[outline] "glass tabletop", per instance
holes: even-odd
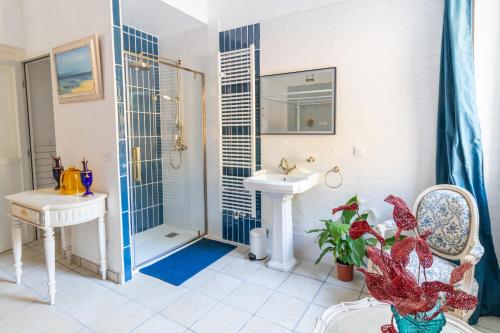
[[[377,302],[376,300],[367,298],[356,302],[347,302],[336,305],[326,310],[318,320],[314,333],[343,333],[347,332],[374,333],[378,333],[382,325],[390,323],[392,314],[388,305]],[[446,315],[447,323],[441,333],[480,333],[465,323],[453,317]]]

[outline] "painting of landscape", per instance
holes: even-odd
[[[89,94],[95,92],[95,87],[92,69],[91,51],[89,45],[85,45],[80,47],[56,54],[55,58],[57,71],[59,95]]]

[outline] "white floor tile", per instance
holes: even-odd
[[[56,292],[56,306],[64,310],[66,310],[72,307],[82,303],[108,290],[106,288],[92,281],[82,278],[81,282],[74,285],[69,288]]]
[[[362,273],[355,270],[354,273],[353,277],[353,281],[347,282],[341,281],[337,279],[337,272],[336,268],[334,268],[329,275],[326,281],[326,282],[337,285],[343,287],[355,290],[360,291],[362,290],[364,285],[365,285],[365,279],[363,274]]]
[[[39,255],[35,256],[26,258],[22,257],[22,264],[23,276],[25,272],[34,268],[41,268],[41,267],[45,268],[45,257],[42,255]],[[1,268],[4,270],[8,273],[12,275],[15,275],[15,269],[12,262],[12,258],[9,258],[9,264]]]
[[[89,328],[96,333],[107,333],[111,332],[116,333],[127,333],[139,326],[151,317],[154,314],[149,309],[135,302],[129,302],[124,305],[116,309],[104,317],[89,325]]]
[[[215,271],[208,269],[204,269],[183,283],[182,286],[190,289],[194,288],[198,285],[203,282],[207,279],[215,274]]]
[[[31,304],[31,305],[2,318],[2,325],[1,329],[2,333],[30,333],[34,332],[41,333],[66,332],[69,333],[76,332],[83,329],[82,325],[62,311],[55,307],[44,304]]]
[[[165,308],[174,302],[189,291],[189,290],[181,286],[174,286],[164,282],[144,293],[135,299],[136,302],[140,303],[154,311],[158,312]]]
[[[160,315],[156,315],[151,318],[142,324],[132,332],[136,333],[180,333],[185,332],[186,328]]]
[[[359,300],[358,299],[360,292],[350,289],[345,288],[327,283],[325,283],[322,287],[313,301],[313,303],[324,307],[329,307],[333,305],[342,302]]]
[[[35,303],[42,303],[40,296],[30,289],[23,285],[17,285],[11,282],[0,282],[0,317],[13,313],[21,309],[29,306]]]
[[[249,248],[248,246],[239,246],[229,253],[230,257],[231,256],[243,259],[247,259],[248,258]]]
[[[14,262],[12,251],[8,251],[1,254],[0,255],[0,268],[8,267],[9,266],[13,266]],[[41,256],[39,252],[35,251],[28,247],[24,247],[22,251],[22,260],[23,262],[28,261],[29,257],[30,258]]]
[[[203,316],[213,307],[218,303],[216,301],[198,292],[190,291],[175,302],[162,311],[161,313],[170,319],[186,327],[190,327],[195,322]]]
[[[67,310],[68,313],[75,318],[86,325],[88,325],[93,322],[102,318],[127,302],[129,300],[121,295],[111,290],[107,290],[101,293],[100,293],[93,297],[74,306]],[[56,297],[56,305],[57,303],[57,295]]]
[[[484,317],[480,317],[477,326],[495,331],[500,332],[500,317],[486,316]]]
[[[500,331],[500,329],[497,328],[496,330],[492,330],[487,328],[484,328],[480,326],[474,326],[475,329],[482,333],[499,333]]]
[[[247,280],[251,282],[265,287],[271,289],[276,289],[286,280],[290,273],[287,273],[267,268],[268,267],[260,267],[255,273],[250,276]]]
[[[290,333],[290,330],[270,322],[266,320],[259,317],[252,317],[247,323],[239,333],[264,333],[262,332],[271,333]]]
[[[71,271],[56,271],[56,289],[58,293],[71,288],[77,284],[83,282],[82,278],[79,274],[75,272],[70,270]],[[48,299],[48,288],[46,279],[43,281],[39,282],[30,286],[35,291],[46,299]]]
[[[270,298],[260,309],[257,313],[257,316],[261,317],[289,329],[294,329],[297,324],[306,310],[308,305],[308,303],[290,296],[279,293],[275,293]]]
[[[307,310],[303,316],[299,323],[295,329],[295,332],[300,333],[308,333],[312,332],[314,327],[315,327],[317,320],[323,313],[326,309],[323,307],[318,306],[314,304],[310,304]]]
[[[310,303],[314,298],[318,291],[322,287],[322,282],[314,279],[299,275],[295,274],[291,274],[285,282],[281,286],[281,287],[277,290],[288,295],[302,299]]]
[[[131,299],[138,297],[152,288],[164,282],[153,277],[140,273],[134,275],[132,280],[124,284],[112,284],[111,289]]]
[[[209,266],[207,267],[215,271],[219,271],[226,266],[237,260],[235,257],[227,255],[224,256]]]
[[[240,259],[236,259],[221,269],[220,272],[241,279],[246,279],[249,277],[257,270],[262,266],[258,264],[248,260]]]
[[[220,303],[219,303],[202,318],[191,327],[192,330],[198,333],[237,333],[250,318],[252,316],[245,312],[230,306]]]
[[[332,265],[323,263],[321,262],[316,265],[315,266],[314,262],[304,260],[295,268],[294,273],[322,281],[326,280],[332,268]]]
[[[221,300],[234,290],[236,287],[242,283],[242,281],[236,278],[223,274],[217,272],[196,287],[195,290],[201,293],[214,299]]]
[[[244,282],[239,286],[230,294],[223,300],[224,303],[233,306],[242,310],[249,313],[254,314],[267,300],[271,295],[273,291],[258,285],[253,284],[249,282]]]

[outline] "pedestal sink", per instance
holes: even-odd
[[[270,260],[267,264],[269,268],[287,272],[291,270],[297,263],[293,251],[293,238],[292,209],[291,202],[293,195],[302,193],[316,186],[319,182],[320,174],[299,168],[291,175],[285,175],[282,171],[267,169],[255,172],[253,176],[249,177],[244,180],[244,185],[245,189],[250,190],[261,191],[271,199],[273,208],[272,221],[272,251]]]

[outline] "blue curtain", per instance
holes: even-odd
[[[479,305],[469,323],[476,324],[479,316],[493,315],[500,316],[500,272],[492,241],[490,220],[483,176],[483,155],[479,122],[476,104],[475,84],[473,54],[473,32],[472,28],[473,0],[445,0],[441,58],[437,134],[436,179],[437,184],[452,184],[465,188],[473,194],[477,202],[480,216],[479,239],[485,250],[485,254],[475,270],[475,277],[479,283]]]

